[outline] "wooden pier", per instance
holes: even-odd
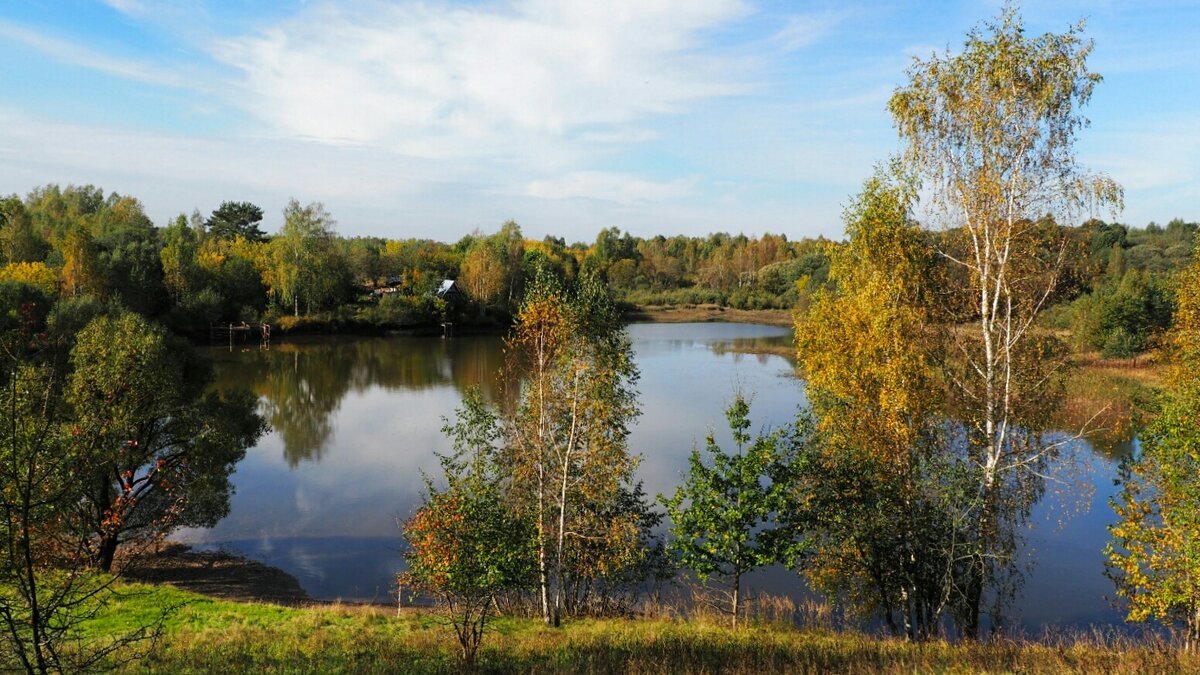
[[[231,351],[235,343],[244,344],[252,337],[258,338],[262,347],[270,347],[271,326],[267,323],[253,323],[241,322],[239,323],[217,324],[210,324],[210,342],[214,344],[220,339],[223,343],[227,339]]]

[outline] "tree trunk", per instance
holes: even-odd
[[[537,529],[538,547],[538,570],[540,598],[543,622],[547,625],[552,625],[550,609],[548,582],[548,571],[546,557],[547,542],[546,541],[544,503],[544,481],[542,472],[539,468],[537,503],[538,515]]]
[[[41,602],[36,576],[33,550],[31,514],[32,494],[31,485],[27,483],[21,493],[21,535],[20,539],[24,568],[30,613],[30,624],[35,662],[32,665],[23,649],[17,649],[24,667],[30,672],[34,672],[34,665],[38,673],[50,672],[45,652],[46,642],[43,631],[43,622]],[[14,625],[10,615],[7,622],[10,627]],[[14,429],[16,424],[14,412]]]
[[[734,580],[732,596],[733,628],[736,632],[738,628],[738,619],[740,608],[740,582],[741,574],[740,571],[734,575]]]
[[[566,507],[568,480],[569,475],[566,462],[564,462],[560,486],[556,558],[555,563],[555,586],[553,616],[553,624],[556,628],[560,625],[564,579],[563,564],[564,556]]]
[[[536,360],[538,391],[538,421],[536,429],[537,465],[537,521],[539,587],[543,621],[545,625],[553,625],[549,594],[549,576],[546,555],[548,546],[546,528],[546,451],[548,418],[546,410],[546,375],[548,356],[543,336],[539,336],[536,346]]]
[[[106,534],[102,536],[97,553],[97,563],[101,570],[105,572],[110,572],[119,542],[116,534]]]

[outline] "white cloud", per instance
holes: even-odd
[[[745,92],[739,76],[746,64],[734,58],[700,54],[702,33],[744,15],[748,10],[740,0],[628,0],[600,3],[564,3],[551,0],[521,0],[508,4],[459,8],[418,4],[320,5],[255,35],[218,41],[213,56],[242,73],[241,85],[233,101],[280,133],[332,142],[382,144],[408,154],[439,157],[474,156],[516,158],[558,168],[588,152],[588,144],[637,141],[650,136],[636,124],[647,117],[682,112],[698,101]]]
[[[111,0],[112,9],[183,46],[177,71],[107,57],[97,44],[73,52],[61,41],[27,33],[24,41],[64,60],[150,84],[188,85],[177,96],[191,108],[210,106],[222,123],[212,135],[123,131],[93,123],[71,124],[0,109],[0,192],[23,191],[45,182],[90,183],[140,197],[156,222],[195,207],[205,211],[225,199],[249,199],[274,217],[289,197],[325,202],[347,233],[455,239],[477,227],[488,229],[514,217],[531,237],[549,233],[589,241],[600,227],[615,225],[638,233],[785,230],[799,236],[791,224],[804,219],[806,234],[831,223],[819,206],[806,205],[798,219],[792,193],[781,194],[774,184],[800,175],[792,148],[799,131],[815,128],[799,118],[769,124],[761,98],[780,46],[758,35],[747,50],[744,20],[755,11],[744,0],[619,0],[603,3],[515,0],[454,4],[360,0],[307,4],[289,18],[267,22],[258,14],[253,32],[233,37],[213,37],[211,30],[231,30],[196,0]],[[812,161],[808,165],[828,183],[830,162]],[[730,182],[732,168],[750,165],[757,173]],[[205,62],[189,61],[198,49],[212,58]],[[846,146],[837,143],[835,157],[847,155]],[[800,40],[796,22],[787,40]],[[741,127],[754,131],[748,142]]]
[[[25,189],[45,182],[92,183],[142,198],[154,219],[160,222],[174,213],[226,199],[243,198],[260,203],[270,213],[290,196],[339,204],[385,200],[394,205],[442,182],[472,180],[471,166],[450,167],[439,162],[414,160],[367,148],[331,148],[324,144],[287,139],[255,138],[226,139],[160,134],[48,122],[0,109],[0,192]]]
[[[149,133],[43,121],[0,107],[0,194],[21,193],[48,182],[96,185],[140,198],[153,220],[161,225],[177,214],[197,208],[206,213],[225,199],[246,200],[260,205],[267,214],[264,230],[273,231],[280,226],[280,213],[289,198],[325,202],[343,234],[397,237],[427,237],[451,242],[477,228],[491,231],[509,217],[518,221],[527,235],[538,238],[548,234],[589,242],[600,228],[612,225],[646,236],[658,233],[786,229],[790,236],[803,233],[786,226],[796,221],[794,210],[786,206],[736,202],[719,206],[686,203],[684,195],[705,198],[690,179],[656,182],[625,174],[586,171],[570,172],[555,178],[532,181],[506,167],[473,161],[412,158],[361,146],[340,146],[295,139],[265,138],[229,139]]]

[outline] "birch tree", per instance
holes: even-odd
[[[950,373],[977,473],[979,508],[975,516],[976,548],[971,560],[963,631],[976,637],[985,590],[994,579],[995,563],[1011,558],[1011,537],[1005,535],[1006,483],[1015,489],[1036,492],[1038,467],[1059,446],[1045,442],[1035,431],[1037,414],[1048,412],[1059,380],[1042,357],[1050,345],[1035,333],[1034,321],[1053,295],[1064,260],[1063,246],[1038,223],[1047,215],[1063,223],[1087,208],[1121,204],[1121,188],[1108,177],[1088,173],[1076,162],[1074,141],[1088,122],[1080,111],[1101,78],[1085,64],[1092,48],[1081,23],[1060,34],[1027,35],[1015,7],[1007,6],[997,18],[971,30],[960,54],[937,54],[915,59],[907,73],[908,82],[897,89],[888,104],[903,143],[903,161],[922,181],[932,222],[949,228],[960,245],[946,247],[939,253],[966,279],[960,293],[946,295],[947,321],[960,324],[952,331],[959,367]],[[1025,506],[1010,504],[1006,512],[1020,514]]]
[[[291,304],[294,316],[300,316],[301,301],[305,301],[308,312],[336,297],[345,271],[336,264],[333,246],[335,221],[320,202],[315,202],[303,207],[294,198],[284,209],[284,224],[279,233],[271,242],[272,257],[271,290],[283,308]]]
[[[587,542],[604,541],[604,546],[590,547],[606,559],[590,561],[592,565],[612,567],[637,554],[639,532],[636,514],[619,514],[604,520],[588,516],[605,512],[595,506],[620,500],[623,488],[629,485],[637,462],[626,443],[630,424],[639,414],[634,387],[638,377],[629,340],[620,324],[616,309],[596,279],[582,279],[570,293],[543,274],[527,293],[512,335],[507,342],[509,378],[519,389],[517,401],[504,426],[515,491],[535,516],[539,604],[546,624],[558,625],[563,612],[572,550]]]

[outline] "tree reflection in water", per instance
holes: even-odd
[[[335,429],[334,420],[344,398],[351,392],[362,393],[373,387],[414,390],[450,385],[461,391],[476,385],[490,401],[497,393],[496,378],[503,362],[503,343],[493,337],[462,337],[449,340],[402,338],[403,348],[397,348],[396,339],[326,339],[275,344],[268,350],[250,348],[232,353],[214,348],[213,359],[228,365],[219,369],[218,387],[245,386],[258,394],[264,415],[283,442],[285,459],[292,468],[305,461],[319,462],[325,456]]]

